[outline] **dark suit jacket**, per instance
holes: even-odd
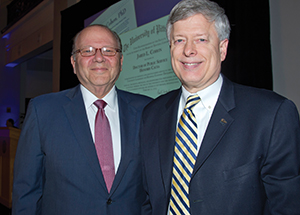
[[[190,184],[190,199],[191,214],[196,215],[283,215],[300,215],[300,133],[299,116],[295,105],[290,101],[270,91],[252,88],[235,84],[224,77],[223,85],[217,102],[204,137],[195,165]],[[143,206],[143,214],[166,215],[169,203],[173,161],[177,114],[181,88],[160,97],[152,102],[145,108],[142,116],[141,135],[141,140],[144,170],[144,186],[148,197]]]
[[[13,215],[31,215],[35,214],[50,215],[75,215],[140,214],[141,206],[145,196],[142,187],[141,160],[138,133],[142,108],[152,100],[146,97],[117,90],[121,133],[121,161],[110,193],[108,194],[99,163],[91,134],[81,91],[79,85],[72,89],[60,92],[40,96],[31,100],[18,145],[15,161],[13,191]]]

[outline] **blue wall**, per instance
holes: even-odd
[[[3,65],[1,61],[0,67],[0,127],[5,127],[6,125],[6,120],[10,118],[12,118],[15,122],[15,126],[19,126],[20,101],[20,66],[18,66],[11,68],[3,66]],[[8,113],[6,108],[10,108],[10,112]],[[3,62],[3,56],[0,56],[2,59]]]

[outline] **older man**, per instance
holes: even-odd
[[[145,196],[142,186],[141,161],[138,133],[142,109],[151,99],[119,90],[114,85],[121,71],[123,59],[121,42],[118,35],[105,26],[99,25],[92,25],[84,29],[76,35],[71,61],[74,71],[81,83],[77,87],[64,91],[41,96],[31,100],[26,118],[18,145],[15,161],[13,191],[13,203],[12,214],[17,215],[31,215],[35,214],[50,215],[77,215],[140,214],[142,202]]]
[[[221,215],[295,215],[300,213],[300,133],[299,116],[295,105],[287,99],[270,91],[243,86],[231,82],[221,74],[221,63],[225,60],[229,39],[230,28],[228,19],[223,10],[214,2],[206,0],[182,0],[171,10],[167,25],[167,32],[170,44],[171,59],[174,72],[182,83],[182,87],[156,99],[145,108],[142,116],[141,137],[142,150],[144,165],[144,187],[147,193],[147,199],[143,205],[143,214],[164,215],[168,214]]]

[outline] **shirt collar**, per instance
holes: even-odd
[[[214,108],[218,99],[221,88],[222,87],[223,79],[222,75],[219,75],[218,79],[212,84],[204,89],[200,91],[197,92],[197,93],[201,99],[200,103],[202,103],[202,104],[207,110],[212,111]],[[182,86],[182,92],[181,99],[184,105],[186,103],[187,99],[190,95],[194,95],[189,92]]]
[[[95,101],[99,99],[91,92],[81,84],[80,86],[84,102],[86,109],[92,106]],[[104,100],[106,102],[108,107],[114,110],[116,108],[117,98],[117,94],[115,86],[113,86],[113,87],[105,97],[101,99]]]

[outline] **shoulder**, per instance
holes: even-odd
[[[147,105],[145,109],[152,111],[154,109],[160,109],[161,107],[168,106],[166,107],[176,104],[176,102],[178,103],[181,93],[181,88],[178,89],[174,90],[173,90],[169,92],[158,97],[152,101]]]
[[[223,75],[223,83],[220,94],[219,99],[220,100],[224,103],[229,100],[234,99],[235,102],[239,104],[240,103],[245,103],[248,105],[264,105],[268,103],[280,103],[287,99],[271,90],[264,89],[238,84],[231,81],[225,77]]]
[[[177,113],[178,106],[179,104],[179,100],[181,93],[181,87],[180,89],[171,91],[165,94],[158,97],[149,103],[144,109],[143,113],[143,117],[144,121],[148,121],[148,120],[152,121],[158,117],[158,116],[162,116],[166,114],[167,113]],[[154,122],[157,123],[157,121]]]
[[[219,101],[225,106],[231,102],[227,102],[233,97],[234,105],[234,110],[239,111],[250,114],[252,113],[258,116],[264,117],[268,115],[271,116],[277,115],[280,112],[285,112],[292,111],[297,114],[297,109],[295,105],[292,101],[281,95],[271,90],[242,85],[235,83],[226,81],[223,86],[219,97]]]
[[[58,92],[55,92],[41,95],[31,99],[30,102],[31,104],[41,106],[54,106],[58,104],[64,104],[66,101],[70,101],[70,97],[71,98],[76,94],[80,93],[81,92],[79,86],[76,87]]]
[[[284,97],[273,91],[265,89],[246,86],[238,84],[234,84],[234,89],[235,97],[248,103],[263,104],[279,104],[287,100],[289,100],[288,99]]]
[[[147,96],[139,94],[132,93],[130,92],[117,89],[118,99],[119,100],[121,100],[127,103],[128,104],[132,105],[136,107],[142,106],[143,107],[147,105],[147,104],[153,100],[153,99]]]

